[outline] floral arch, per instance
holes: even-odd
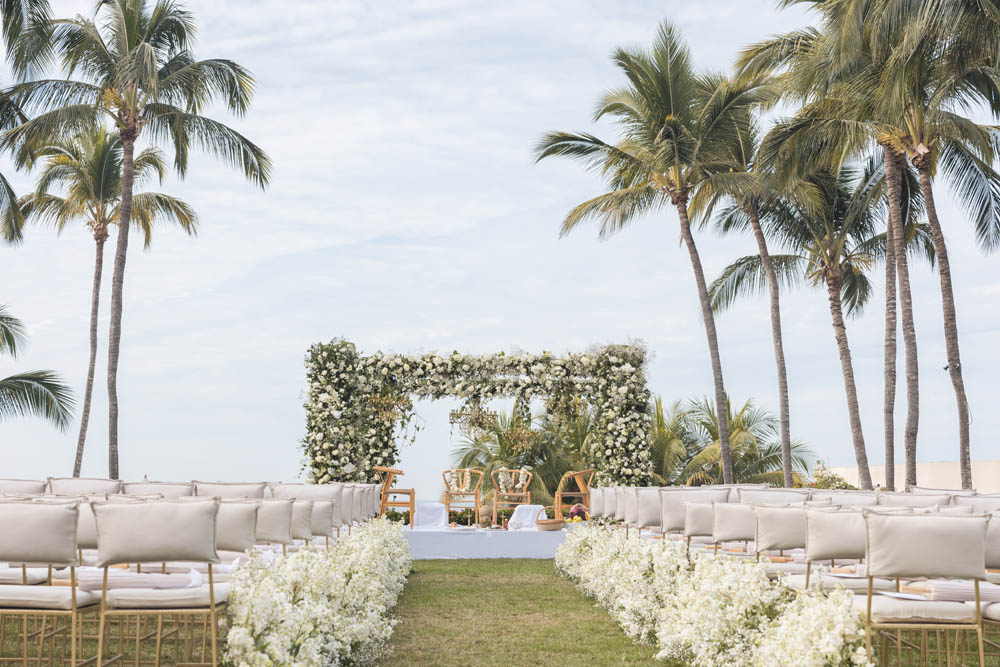
[[[353,343],[339,338],[328,343],[311,345],[306,359],[308,390],[306,407],[307,431],[303,444],[309,478],[314,482],[345,481],[371,481],[373,465],[393,466],[398,460],[398,441],[414,417],[412,399],[459,398],[474,406],[496,398],[515,398],[525,403],[533,398],[546,398],[550,407],[581,399],[593,407],[596,426],[589,458],[604,483],[647,484],[651,470],[648,438],[650,396],[644,372],[647,351],[639,344],[603,346],[583,353],[555,356],[547,352],[538,355],[529,353],[477,355],[428,353],[413,355],[377,353],[367,356],[360,354]]]

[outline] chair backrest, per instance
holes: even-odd
[[[975,513],[991,513],[1000,511],[1000,494],[992,494],[990,495],[982,494],[972,497],[960,496],[955,498],[955,504],[971,506]]]
[[[984,515],[901,514],[882,514],[865,510],[864,515],[867,531],[867,546],[866,559],[869,576],[886,577],[928,577],[984,579],[986,575],[986,535],[989,517]]]
[[[295,499],[293,503],[290,530],[291,535],[293,539],[310,540],[313,535],[312,524],[313,501]]]
[[[613,487],[615,502],[614,518],[620,521],[625,519],[626,508],[625,491],[625,486],[618,486]]]
[[[393,486],[396,477],[404,476],[403,470],[380,466],[376,466],[373,468],[381,484],[381,490],[383,495],[387,493]]]
[[[51,494],[69,496],[79,496],[97,494],[121,494],[121,480],[98,478],[64,478],[48,477],[48,492]]]
[[[98,566],[135,562],[188,561],[209,563],[218,562],[216,547],[216,523],[219,506],[219,498],[207,498],[200,501],[164,500],[130,503],[91,503],[97,524],[98,536]]]
[[[129,495],[140,496],[154,494],[159,494],[166,498],[175,498],[195,495],[194,485],[189,482],[123,482],[123,493]]]
[[[194,480],[193,484],[195,489],[195,495],[231,499],[261,499],[265,497],[265,489],[267,485],[265,482],[205,482]]]
[[[942,506],[951,504],[953,496],[948,494],[922,495],[905,493],[879,492],[878,505],[901,506],[916,507],[938,505]]]
[[[806,561],[820,561],[840,559],[861,559],[865,557],[867,536],[865,519],[860,509],[837,510],[833,509],[806,509]]]
[[[600,487],[593,487],[589,490],[590,498],[590,516],[593,518],[603,518],[605,514],[604,488]]]
[[[987,530],[986,539],[986,567],[992,570],[1000,569],[1000,512],[993,513]]]
[[[684,530],[684,535],[688,537],[712,537],[713,533],[713,503],[686,502],[684,504],[685,517]]]
[[[661,521],[659,487],[641,487],[636,490],[637,509],[636,514],[636,525],[640,528],[660,528]],[[596,488],[590,490],[592,505],[596,505],[596,500],[602,496]]]
[[[40,480],[2,479],[0,480],[0,495],[22,495],[45,494],[48,481]]]
[[[257,514],[256,533],[255,539],[257,543],[268,543],[289,544],[293,543],[292,524],[294,504],[294,499],[264,499],[260,501],[260,506]]]
[[[341,514],[343,510],[343,494],[344,484],[339,482],[326,484],[276,483],[270,484],[271,497],[276,499],[289,498],[304,500],[311,500],[315,502],[332,502],[331,514],[331,526],[335,528],[350,519],[350,507],[342,520]],[[314,507],[314,511],[319,510],[320,514],[318,519],[322,521],[326,512],[326,508],[318,508]],[[329,532],[325,532],[321,535],[329,535]],[[314,527],[319,524],[314,523]]]
[[[499,468],[493,470],[491,474],[494,491],[495,495],[498,491],[501,495],[508,494],[522,494],[528,492],[533,478],[533,472],[525,469],[517,469]]]
[[[755,505],[753,509],[757,520],[756,538],[755,539],[757,552],[804,548],[806,544],[806,521],[805,508],[801,506],[777,506]]]
[[[245,551],[253,547],[256,543],[256,533],[257,519],[261,501],[254,500],[225,499],[220,502],[216,525],[216,545],[218,550],[235,551]]]
[[[595,469],[588,469],[579,471],[568,471],[564,473],[559,482],[557,487],[557,491],[566,491],[566,486],[569,481],[573,480],[577,486],[578,492],[588,494],[590,487],[590,483],[595,473]]]
[[[843,506],[873,506],[878,504],[878,494],[874,492],[868,493],[844,491],[837,490],[829,491],[812,490],[811,495],[811,500],[818,500],[829,499],[832,504]]]
[[[76,535],[79,512],[79,500],[43,503],[15,500],[2,500],[0,504],[0,561],[16,563],[37,563],[63,567],[77,564],[78,555]]]
[[[624,500],[625,498],[625,513],[624,520],[627,525],[636,525],[638,516],[638,487],[625,487]]]
[[[319,536],[328,537],[336,534],[336,528],[338,524],[334,524],[334,503],[330,501],[312,501],[311,528],[312,536]]]
[[[684,503],[688,502],[709,504],[728,501],[730,490],[724,487],[660,487],[661,527],[664,532],[683,530],[685,525],[685,516]]]
[[[783,504],[797,502],[803,502],[809,500],[809,491],[804,489],[770,488],[763,489],[755,488],[742,488],[738,490],[739,502],[749,504]]]
[[[916,495],[945,495],[969,497],[976,496],[977,492],[973,489],[946,489],[915,486],[911,486],[909,493]]]
[[[754,541],[756,534],[756,516],[751,505],[725,502],[715,502],[713,506],[713,526],[712,533],[714,541],[718,543],[729,542],[745,542]]]
[[[446,490],[455,493],[467,492],[474,493],[479,490],[482,482],[483,474],[482,470],[471,468],[465,468],[457,469],[453,468],[442,471],[442,476]]]

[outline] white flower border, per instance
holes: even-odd
[[[353,343],[337,338],[329,343],[312,345],[306,358],[308,393],[306,405],[307,431],[303,444],[310,481],[321,483],[336,481],[372,481],[372,465],[393,466],[398,459],[397,440],[414,416],[408,398],[437,399],[448,396],[485,403],[493,398],[580,397],[595,408],[597,433],[589,457],[604,484],[647,485],[651,471],[647,434],[649,429],[649,395],[644,370],[647,353],[641,344],[604,346],[587,352],[558,357],[546,352],[542,354],[444,355],[433,353],[414,355],[376,353],[367,357],[359,353]],[[390,411],[376,410],[372,399],[384,396],[402,408]]]
[[[582,525],[568,532],[565,543],[556,550],[556,569],[606,609],[632,640],[659,647],[658,657],[700,667],[714,667],[724,665],[861,667],[870,665],[864,649],[862,618],[852,608],[853,593],[840,589],[829,593],[793,591],[781,581],[768,581],[765,564],[733,557],[719,557],[706,553],[694,553],[689,564],[682,547],[669,541],[627,538],[624,530],[598,525]]]
[[[225,613],[230,624],[226,640],[224,663],[246,667],[349,665],[372,665],[382,654],[396,622],[390,615],[411,569],[411,557],[401,524],[382,519],[374,519],[353,529],[351,535],[337,540],[328,551],[318,548],[306,548],[268,562],[260,552],[252,552],[250,558],[232,573],[230,595]]]

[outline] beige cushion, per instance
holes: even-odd
[[[342,483],[324,484],[284,483],[269,484],[273,498],[294,498],[299,500],[326,501],[337,502],[340,498],[341,492],[344,485]]]
[[[684,503],[688,502],[708,504],[728,502],[730,490],[724,487],[709,487],[705,488],[693,487],[660,487],[661,518],[661,529],[665,532],[683,530],[685,526],[685,512]]]
[[[592,487],[590,490],[590,505],[589,510],[591,518],[604,518],[604,489],[600,487]]]
[[[1000,622],[1000,602],[993,603],[982,605],[981,609],[983,619]]]
[[[253,547],[256,543],[256,527],[260,501],[254,500],[243,500],[227,499],[220,502],[216,525],[216,544],[217,550],[237,551],[242,552]]]
[[[975,623],[975,607],[961,602],[943,601],[919,601],[900,599],[874,594],[871,599],[871,620],[876,623],[915,622],[969,623]],[[868,595],[856,595],[853,600],[854,608],[860,614],[867,615]]]
[[[19,566],[12,566],[4,568],[0,568],[0,584],[7,585],[33,585],[48,581],[48,568],[28,567],[23,569]]]
[[[195,495],[223,498],[244,499],[263,499],[266,483],[262,482],[257,483],[243,482],[208,482],[194,481]]]
[[[615,513],[614,518],[619,521],[623,521],[625,518],[626,508],[625,491],[625,487],[621,486],[614,487],[615,501]]]
[[[1000,572],[991,572],[987,571],[986,582],[1000,585]]]
[[[809,500],[809,491],[805,490],[772,488],[768,489],[754,489],[740,488],[738,494],[740,503],[757,504],[778,504],[799,502],[803,502]]]
[[[11,609],[37,609],[72,610],[72,589],[68,586],[42,586],[0,585],[0,607]],[[100,592],[92,592],[77,590],[76,601],[78,608],[92,605],[100,602]]]
[[[216,543],[216,522],[220,502],[216,497],[199,501],[166,500],[132,503],[91,503],[97,521],[98,539],[98,567],[120,563],[172,561],[217,562]]]
[[[961,496],[968,497],[978,495],[974,489],[948,489],[932,488],[916,486],[912,486],[909,493],[916,495],[942,495]]]
[[[867,554],[866,559],[869,575],[886,577],[922,577],[985,578],[986,533],[988,516],[980,515],[965,516],[932,514],[877,514],[866,510],[864,516],[867,523]]]
[[[311,532],[312,536],[332,536],[336,534],[336,526],[333,521],[334,507],[334,503],[330,501],[313,501],[312,505],[311,522]]]
[[[785,507],[756,505],[753,509],[757,519],[756,542],[756,548],[758,552],[775,550],[786,550],[806,547],[806,518],[805,509],[801,507]]]
[[[604,512],[604,518],[615,519],[617,510],[616,507],[617,495],[614,487],[605,487],[603,490]]]
[[[102,478],[60,478],[48,477],[48,491],[52,494],[71,496],[76,496],[96,494],[121,494],[121,481]]]
[[[636,519],[636,523],[639,528],[655,527],[659,529],[660,523],[660,498],[659,489],[655,487],[644,487],[638,489],[636,493],[637,504]]]
[[[735,484],[727,485],[721,484],[713,485],[709,485],[701,488],[724,488],[729,489],[730,494],[726,502],[735,503],[740,502],[739,497],[739,493],[740,489],[765,489],[772,488],[770,484],[764,483],[759,483],[755,484]]]
[[[866,549],[867,532],[863,514],[858,510],[830,511],[811,509],[806,511],[806,561],[864,558]]]
[[[171,482],[123,482],[123,492],[128,495],[141,496],[152,494],[159,494],[167,498],[174,498],[195,495],[193,483]]]
[[[340,516],[341,525],[351,525],[356,520],[360,519],[354,516],[354,505],[355,485],[351,483],[346,483],[342,485]]]
[[[841,491],[820,491],[814,490],[811,494],[811,499],[814,500],[830,499],[832,504],[843,506],[873,506],[878,504],[878,493],[868,493]]]
[[[290,529],[291,534],[294,539],[310,540],[313,535],[312,530],[312,521],[313,501],[308,501],[296,500],[293,504],[292,517]]]
[[[867,593],[868,577],[840,577],[818,572],[814,567],[810,577],[809,588],[819,588],[824,591],[832,591],[838,588],[843,588],[858,593]],[[785,580],[786,584],[797,590],[805,590],[806,574],[791,574]],[[895,590],[895,581],[887,579],[874,578],[872,584],[873,591],[885,590],[890,591]]]
[[[951,495],[938,494],[932,495],[918,495],[903,493],[897,493],[881,492],[879,495],[879,504],[882,505],[908,506],[913,507],[939,505],[943,506],[951,504],[952,499]]]
[[[204,608],[210,606],[210,589],[207,583],[199,587],[171,589],[117,589],[109,590],[107,596],[107,605],[112,608],[121,609],[161,609]],[[214,587],[215,601],[217,605],[226,601],[229,597],[230,587],[228,583],[216,583]]]
[[[973,507],[968,505],[954,505],[950,506],[945,506],[937,507],[936,511],[942,514],[953,514],[960,515],[964,514],[966,515],[973,514]]]
[[[108,496],[102,495],[92,495],[79,498],[69,498],[53,496],[41,496],[32,498],[33,501],[43,503],[79,503],[79,511],[77,527],[77,548],[82,549],[97,549],[97,528],[90,502],[105,502]]]
[[[79,513],[79,502],[74,500],[65,502],[40,502],[9,500],[0,502],[0,562],[34,563],[64,566],[76,564],[78,556],[76,536]]]
[[[291,528],[294,500],[289,499],[260,500],[260,506],[257,517],[256,534],[256,542],[261,543],[271,543],[290,544],[293,540]]]
[[[957,506],[972,506],[974,513],[991,513],[1000,509],[1000,497],[996,496],[977,495],[973,497],[966,497],[964,496],[956,497],[954,501]]]
[[[0,479],[0,494],[18,495],[35,494],[42,494],[46,492],[47,481],[35,480]]]
[[[804,574],[807,568],[806,563],[792,562],[774,562],[776,563],[766,562],[766,574],[773,579],[781,575],[787,575]]]
[[[713,505],[709,503],[700,503],[684,502],[685,516],[684,535],[688,537],[711,537],[713,528]]]
[[[351,521],[359,523],[364,520],[363,509],[363,505],[364,485],[356,483],[354,484],[345,484],[345,490],[348,486],[353,488],[353,492],[350,496],[350,513]]]
[[[713,536],[716,542],[743,541],[751,541],[755,539],[756,527],[756,518],[752,506],[738,503],[715,503],[713,507]]]
[[[624,494],[625,510],[623,519],[626,524],[631,525],[635,525],[637,521],[638,507],[638,488],[629,486],[631,487],[624,487]]]
[[[986,567],[989,569],[1000,569],[1000,512],[992,513],[992,517],[987,528],[986,537]],[[994,583],[1000,583],[999,579]]]

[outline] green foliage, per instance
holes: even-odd
[[[37,416],[49,421],[61,430],[65,430],[72,419],[74,405],[71,390],[53,371],[40,370],[22,373],[0,378],[0,423],[8,419],[24,416]],[[14,358],[26,340],[23,324],[9,313],[4,305],[0,304],[0,354],[8,354]]]

